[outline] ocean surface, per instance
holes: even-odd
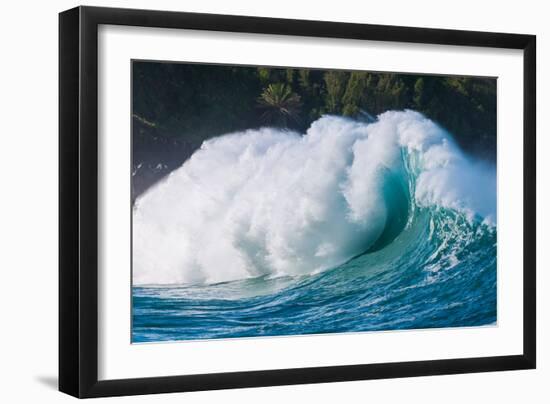
[[[225,135],[208,141],[180,168],[137,200],[133,211],[133,238],[132,339],[133,343],[205,339],[476,326],[497,323],[497,279],[496,172],[494,166],[465,157],[446,131],[415,111],[391,112],[380,115],[375,123],[363,123],[340,117],[324,117],[314,123],[305,135],[268,128]]]

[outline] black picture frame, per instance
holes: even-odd
[[[315,21],[110,8],[78,7],[59,14],[59,369],[59,391],[81,398],[283,385],[495,371],[536,368],[536,187],[535,139],[536,105],[536,36],[528,35],[403,27]],[[98,377],[98,104],[98,28],[100,24],[285,35],[413,43],[519,49],[523,50],[524,70],[523,109],[524,151],[523,174],[524,185],[523,272],[523,351],[521,355],[321,367],[210,374],[203,374],[100,381]]]

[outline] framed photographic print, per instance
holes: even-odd
[[[59,389],[78,398],[506,370],[536,367],[535,283],[535,36],[524,35],[156,11],[80,7],[60,13],[60,332]]]

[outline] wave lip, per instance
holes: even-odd
[[[480,218],[493,226],[496,221],[496,177],[494,168],[471,160],[461,153],[448,133],[427,118],[414,111],[391,111],[380,115],[375,123],[367,124],[340,117],[326,116],[313,123],[305,135],[271,128],[228,134],[207,141],[179,168],[137,200],[133,212],[133,284],[170,284],[215,283],[260,276],[292,276],[315,273],[334,267],[368,250],[381,248],[392,241],[406,225],[408,218],[415,210],[435,206],[462,212],[473,220]]]

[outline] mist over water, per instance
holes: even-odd
[[[425,229],[436,226],[436,217],[427,211],[444,210],[464,219],[464,226],[483,226],[484,231],[496,232],[496,172],[493,166],[471,160],[461,152],[447,132],[417,112],[409,111],[400,112],[390,111],[379,116],[376,122],[368,124],[341,117],[325,116],[313,123],[305,135],[273,128],[266,128],[224,135],[207,141],[180,168],[136,200],[133,213],[133,285],[205,285],[256,278],[298,277],[317,274],[337,267],[364,253],[368,256],[386,250],[423,218]]]

